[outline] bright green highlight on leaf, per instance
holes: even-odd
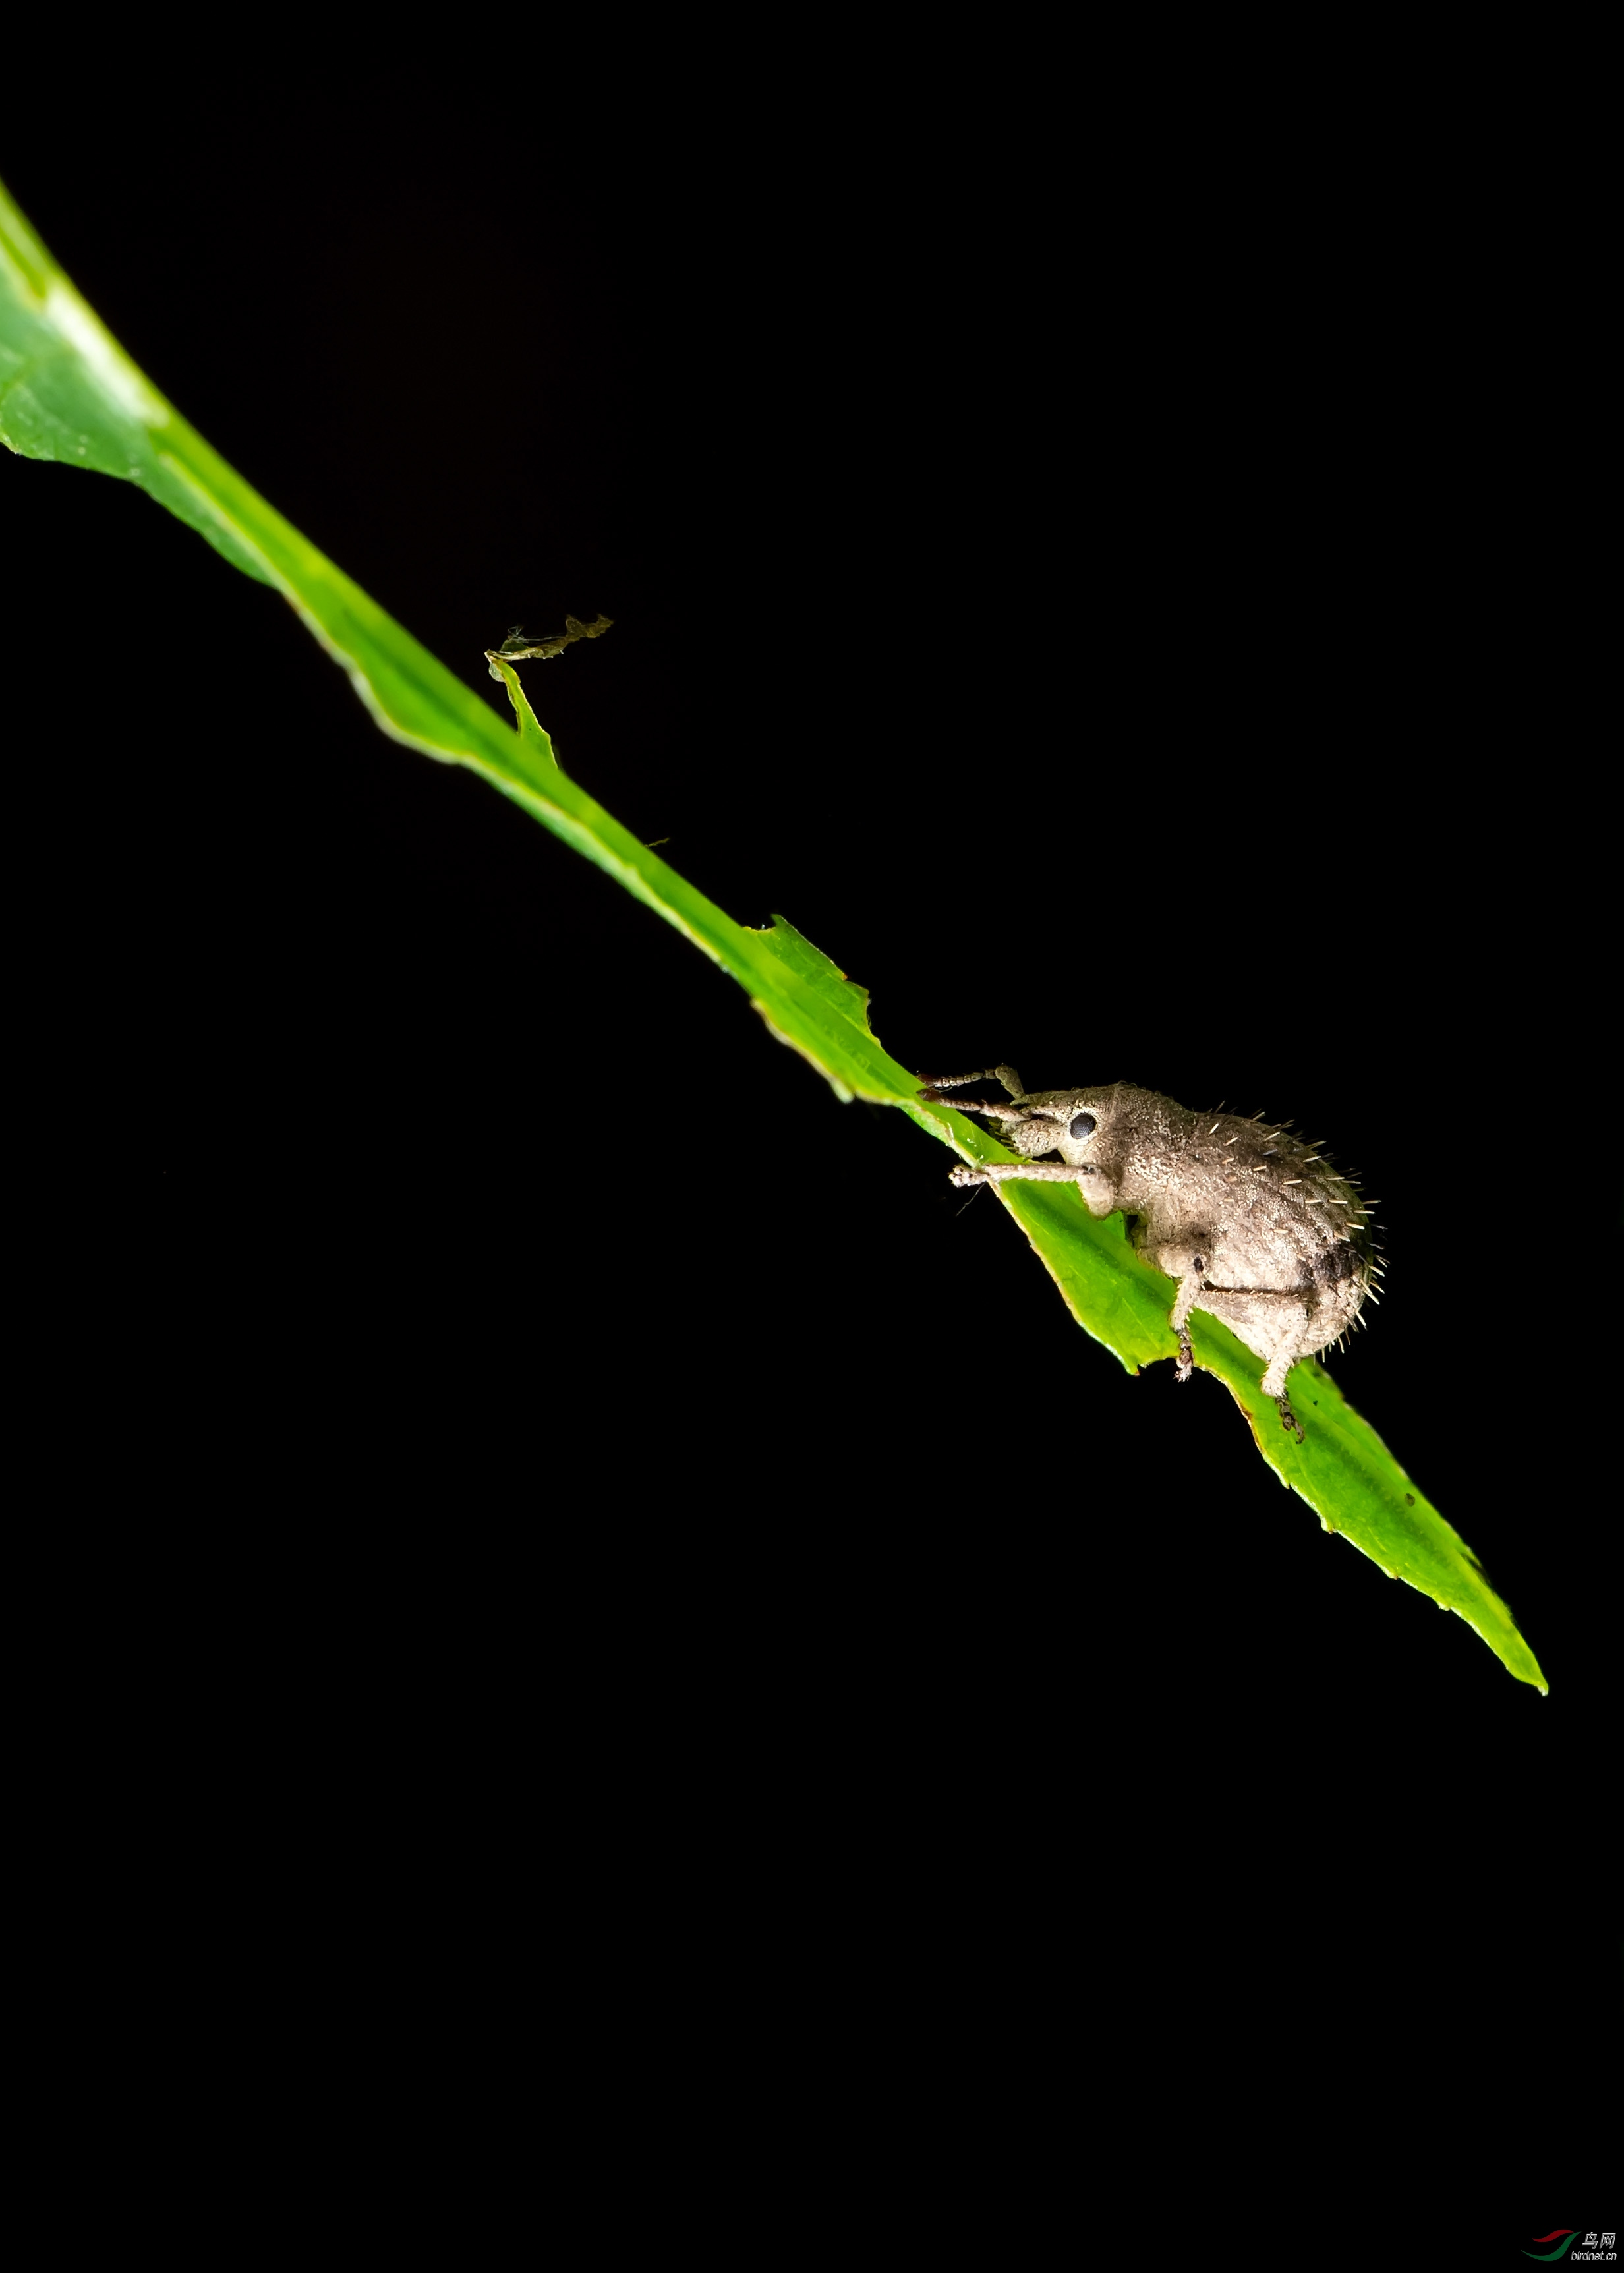
[[[279,590],[349,677],[383,731],[436,759],[470,767],[674,926],[741,982],[773,1032],[823,1072],[839,1093],[893,1104],[967,1160],[1010,1159],[1010,1152],[949,1106],[918,1099],[919,1076],[885,1054],[869,1029],[866,994],[780,917],[765,931],[744,927],[725,914],[566,776],[500,649],[488,654],[489,669],[506,684],[519,724],[516,732],[255,492],[153,388],[68,281],[0,186],[0,439],[16,454],[89,468],[135,482],[203,535],[238,568]],[[1196,1363],[1223,1379],[1247,1416],[1263,1458],[1322,1518],[1380,1566],[1465,1617],[1516,1677],[1545,1690],[1541,1669],[1469,1550],[1315,1362],[1295,1368],[1289,1392],[1308,1434],[1300,1446],[1279,1427],[1272,1401],[1259,1395],[1259,1363],[1226,1329],[1197,1309],[1191,1323]],[[1015,1182],[996,1187],[999,1202],[1018,1219],[1078,1321],[1129,1368],[1175,1355],[1170,1283],[1132,1254],[1119,1216],[1097,1223],[1071,1187]],[[530,652],[559,650],[560,639],[527,643]],[[569,637],[598,634],[571,623]]]

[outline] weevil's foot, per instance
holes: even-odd
[[[1178,1330],[1178,1354],[1176,1372],[1176,1379],[1182,1384],[1191,1377],[1194,1367],[1191,1339],[1187,1328]]]
[[[950,1182],[956,1187],[960,1188],[980,1184],[987,1181],[983,1172],[980,1169],[961,1164],[954,1167],[950,1172]]]
[[[1297,1443],[1304,1441],[1304,1433],[1292,1409],[1286,1393],[1282,1393],[1276,1400],[1282,1425],[1285,1429],[1294,1432]]]

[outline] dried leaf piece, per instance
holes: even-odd
[[[527,636],[519,626],[511,627],[498,650],[485,650],[491,677],[500,683],[501,674],[495,667],[499,659],[509,663],[530,658],[549,659],[561,653],[566,647],[576,640],[597,638],[612,626],[613,620],[601,614],[590,626],[571,615],[566,617],[564,632],[559,634],[533,639]]]

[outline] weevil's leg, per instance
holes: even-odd
[[[1045,1181],[1064,1182],[1077,1182],[1079,1169],[1063,1162],[1022,1162],[1007,1164],[992,1163],[975,1166],[959,1165],[950,1170],[950,1182],[958,1186],[1008,1181]]]
[[[1304,1433],[1291,1407],[1286,1388],[1286,1381],[1296,1357],[1281,1352],[1271,1360],[1263,1375],[1260,1385],[1264,1394],[1271,1396],[1275,1399],[1283,1428],[1294,1432],[1298,1444],[1304,1441]]]
[[[1292,1408],[1288,1395],[1282,1391],[1275,1399],[1280,1414],[1282,1427],[1294,1434],[1297,1444],[1304,1442],[1304,1432]]]
[[[1286,1391],[1287,1377],[1297,1359],[1316,1347],[1312,1326],[1317,1307],[1315,1291],[1224,1287],[1207,1279],[1194,1296],[1195,1307],[1209,1308],[1232,1325],[1249,1347],[1264,1355],[1272,1347],[1260,1384],[1262,1393],[1275,1399],[1283,1426],[1303,1442],[1304,1433],[1291,1407]],[[1246,1323],[1207,1298],[1227,1296],[1245,1308],[1248,1317]],[[1278,1331],[1262,1327],[1265,1318],[1281,1320]]]
[[[947,1103],[965,1114],[981,1116],[1006,1122],[1020,1122],[1031,1118],[1026,1109],[1019,1105],[975,1100],[960,1101],[950,1097],[942,1096],[933,1090],[921,1090],[919,1093],[923,1099]]]
[[[1305,1324],[1312,1314],[1317,1293],[1314,1288],[1281,1289],[1225,1287],[1209,1278],[1203,1281],[1205,1292],[1232,1295],[1260,1307],[1289,1305]]]
[[[1176,1378],[1182,1383],[1190,1378],[1194,1367],[1188,1322],[1191,1310],[1197,1303],[1202,1287],[1202,1272],[1194,1268],[1179,1280],[1176,1301],[1169,1317],[1169,1324],[1178,1339],[1178,1356]]]
[[[1005,1063],[993,1068],[951,1076],[927,1076],[921,1094],[965,1087],[978,1082],[996,1079],[1010,1096],[1019,1099],[1026,1095],[1019,1076],[1013,1068]]]

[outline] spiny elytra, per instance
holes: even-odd
[[[1127,1084],[1028,1093],[1011,1067],[1002,1065],[983,1071],[933,1079],[919,1094],[996,1121],[1001,1139],[1024,1158],[1018,1163],[955,1167],[951,1180],[959,1186],[1015,1180],[1075,1182],[1095,1218],[1123,1211],[1134,1248],[1178,1283],[1169,1322],[1178,1339],[1178,1379],[1188,1379],[1193,1364],[1188,1322],[1193,1308],[1219,1318],[1266,1363],[1260,1387],[1277,1402],[1283,1426],[1304,1437],[1285,1390],[1290,1365],[1340,1340],[1357,1324],[1363,1302],[1377,1301],[1371,1212],[1352,1180],[1332,1170],[1319,1150],[1285,1129],[1219,1113],[1196,1114],[1162,1095]],[[991,1079],[1001,1083],[1011,1102],[962,1102],[944,1093]]]

